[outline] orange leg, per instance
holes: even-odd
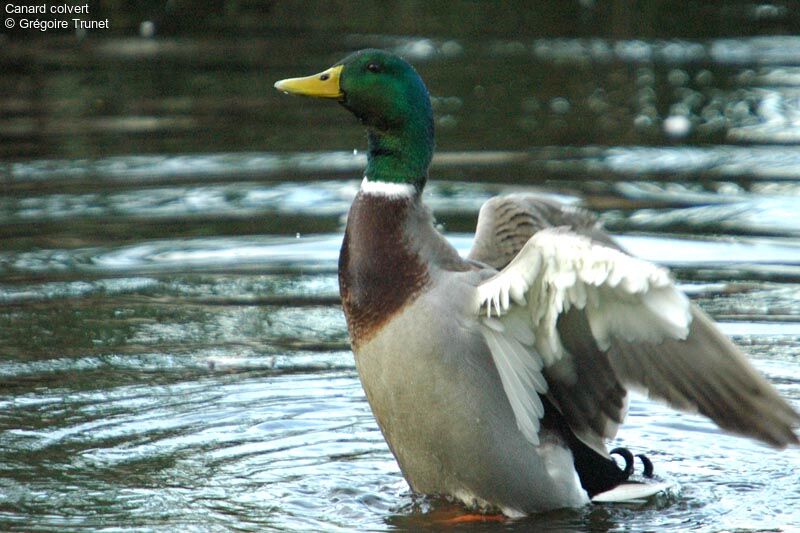
[[[456,525],[468,523],[493,522],[502,523],[506,521],[507,517],[501,514],[491,514],[469,513],[440,521],[439,524],[450,525]]]

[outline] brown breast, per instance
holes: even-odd
[[[339,260],[339,275],[340,293],[354,350],[371,338],[424,288],[430,280],[427,267],[410,244],[403,232],[406,220],[415,200],[403,197],[386,197],[359,193],[350,209],[347,226]]]

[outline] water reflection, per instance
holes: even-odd
[[[349,50],[371,46],[387,48],[406,55],[419,66],[435,97],[440,148],[513,149],[564,144],[656,144],[688,139],[702,143],[794,143],[798,140],[797,67],[800,62],[800,37],[766,36],[731,39],[632,39],[607,37],[503,39],[492,37],[464,39],[395,37],[362,33],[342,36],[335,49],[313,40],[303,46],[318,68]],[[43,54],[39,40],[14,41],[0,56],[0,61],[15,74],[0,86],[9,97],[0,102],[6,113],[0,120],[0,132],[8,138],[0,152],[11,158],[61,156],[83,159],[117,154],[124,157],[100,173],[110,178],[147,180],[155,174],[147,169],[156,159],[167,158],[175,164],[172,171],[161,167],[158,176],[182,179],[183,171],[217,176],[278,174],[296,171],[304,165],[270,154],[263,159],[234,156],[213,156],[185,161],[168,153],[264,151],[265,147],[290,147],[305,151],[326,147],[348,151],[364,145],[358,128],[328,127],[347,120],[333,105],[309,113],[307,103],[280,101],[270,82],[316,66],[284,62],[279,51],[287,46],[286,40],[271,36],[255,41],[108,39],[88,42],[79,47],[64,42]],[[20,61],[31,57],[45,64],[57,59],[98,69],[117,69],[118,79],[78,77],[66,71],[45,74],[19,66]],[[347,172],[361,167],[353,158],[323,162],[328,171]],[[44,160],[6,169],[8,175],[33,174],[50,163]],[[299,121],[310,127],[302,135],[288,136],[286,128]],[[60,171],[86,179],[80,162],[71,169],[61,166]],[[146,54],[146,58],[131,64],[131,50]],[[243,68],[228,68],[222,77],[214,70],[235,64]]]

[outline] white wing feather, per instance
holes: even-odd
[[[541,230],[530,238],[514,259],[501,271],[477,287],[478,305],[484,314],[482,330],[520,428],[530,442],[538,443],[539,418],[544,414],[539,394],[548,390],[541,370],[568,357],[557,330],[558,317],[574,307],[585,311],[594,340],[601,350],[607,350],[614,338],[630,342],[639,341],[657,343],[665,339],[686,339],[692,319],[689,300],[677,290],[666,270],[608,247],[593,243],[590,239],[556,228]]]
[[[483,316],[481,330],[494,359],[505,392],[509,400],[520,430],[529,442],[538,444],[539,421],[544,414],[544,407],[539,395],[547,393],[547,383],[542,373],[543,362],[532,349],[533,336],[529,326],[524,322],[524,309],[518,308],[506,314],[502,320]]]
[[[506,268],[477,287],[478,300],[488,317],[505,315],[514,303],[528,308],[536,347],[547,366],[564,356],[556,329],[557,318],[573,306],[586,311],[593,335],[599,347],[607,350],[613,336],[626,341],[658,342],[665,338],[686,339],[691,321],[690,303],[687,297],[675,288],[667,270],[608,247],[596,244],[587,238],[555,228],[541,231],[533,236]]]

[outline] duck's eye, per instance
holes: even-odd
[[[376,63],[368,63],[367,68],[370,72],[377,73],[381,72],[382,71],[382,67],[380,64]]]

